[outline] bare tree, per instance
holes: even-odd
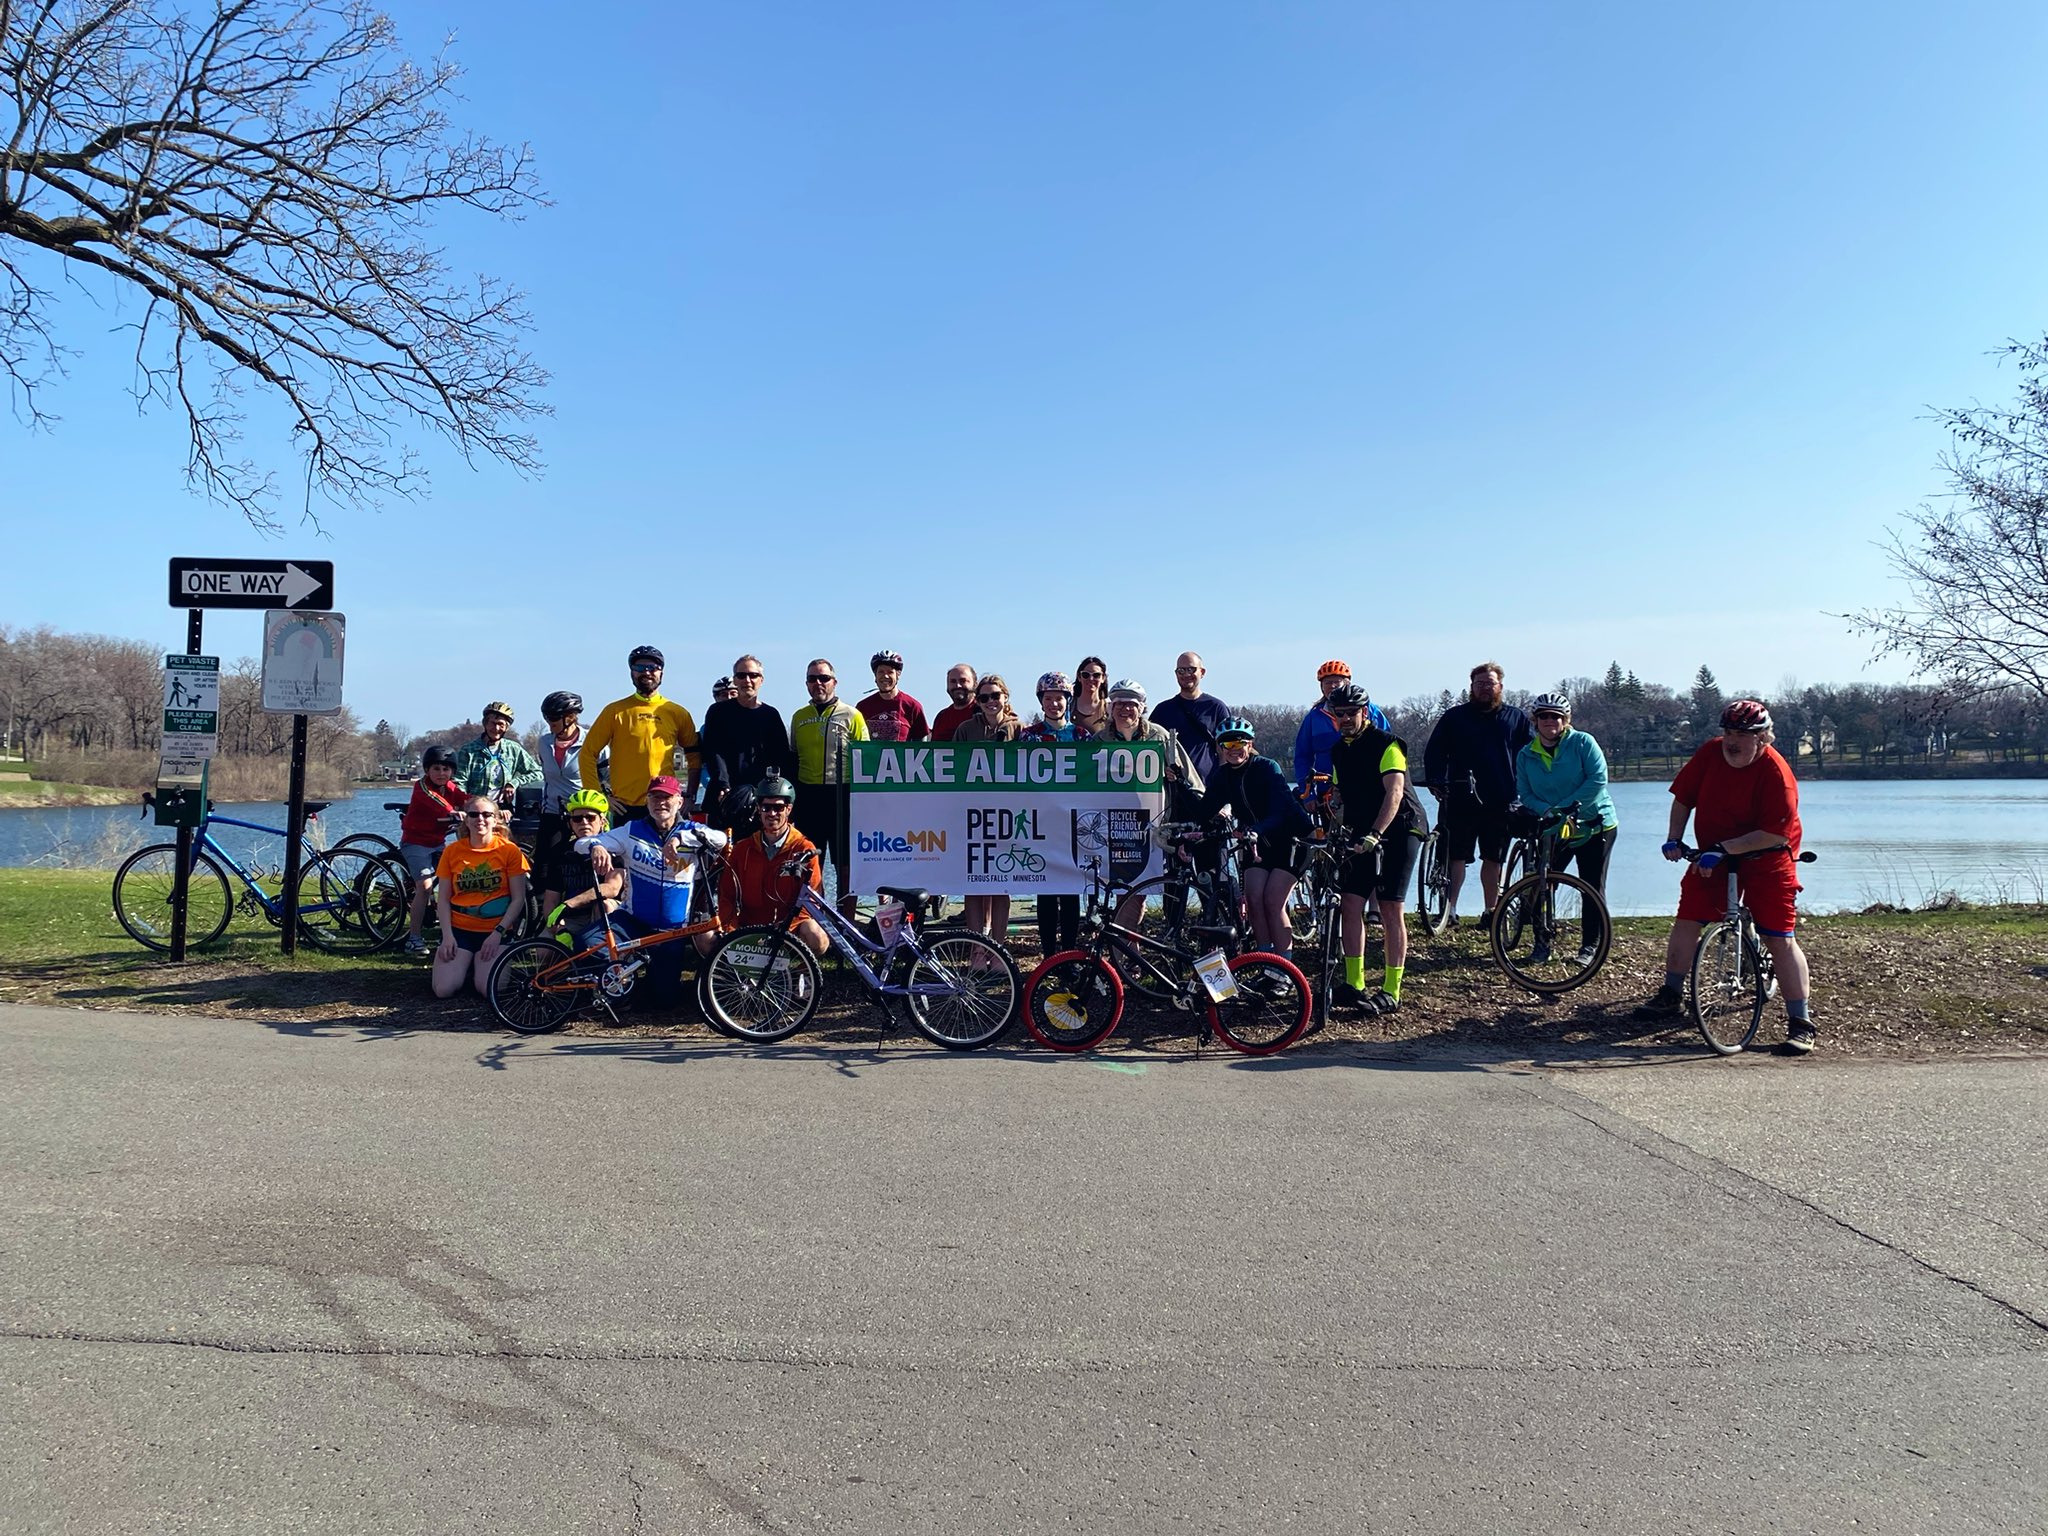
[[[2015,681],[2048,698],[2048,343],[2011,343],[2002,354],[2015,360],[2021,378],[2018,402],[2000,408],[1977,406],[1939,413],[1955,442],[1942,461],[1951,485],[1951,505],[1941,510],[1924,507],[1908,517],[1909,528],[1890,537],[1891,561],[1912,592],[1910,604],[1851,615],[1852,625],[1875,641],[1879,654],[1902,654],[1958,691],[1982,690]]]
[[[424,475],[403,434],[431,428],[473,461],[481,453],[530,472],[539,468],[531,421],[546,376],[522,348],[527,321],[520,295],[491,277],[459,278],[427,240],[432,219],[451,205],[514,219],[541,201],[528,153],[455,131],[444,112],[458,71],[445,57],[418,66],[400,52],[390,21],[358,0],[0,0],[0,361],[21,417],[47,423],[41,390],[63,367],[49,306],[60,274],[99,275],[87,286],[142,298],[135,334],[136,397],[181,409],[189,426],[188,483],[275,530],[276,477],[242,454],[242,396],[251,390],[281,405],[305,473],[302,513],[313,518],[316,501],[358,505],[420,494]]]

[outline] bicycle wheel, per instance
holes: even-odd
[[[810,951],[784,931],[768,926],[736,929],[721,940],[699,968],[698,999],[705,1016],[729,1034],[757,1043],[770,1043],[787,1038],[811,1020],[819,1005],[823,977]]]
[[[1577,876],[1553,871],[1528,877],[1503,891],[1490,940],[1496,962],[1512,982],[1540,994],[1557,994],[1576,988],[1591,979],[1605,962],[1613,931],[1600,893]]]
[[[296,915],[301,936],[318,948],[336,954],[366,955],[390,946],[405,932],[408,904],[402,867],[360,848],[330,850],[313,858],[301,872]]]
[[[113,914],[130,937],[151,950],[167,951],[171,948],[172,901],[177,865],[177,849],[175,844],[149,845],[130,856],[118,869],[112,885]],[[226,875],[211,856],[194,850],[188,874],[186,931],[188,944],[196,948],[217,940],[225,929],[234,908]]]
[[[920,950],[906,977],[908,1010],[913,1024],[926,1038],[947,1049],[968,1050],[988,1045],[1002,1034],[1015,1016],[1021,987],[1014,963],[1001,945],[979,934],[965,931],[940,931],[935,937],[919,939]]]
[[[491,1006],[500,1021],[515,1032],[532,1035],[558,1030],[595,995],[594,982],[588,978],[571,978],[571,951],[550,938],[533,938],[516,943],[500,951],[488,979]]]
[[[1145,955],[1166,973],[1164,977],[1132,962],[1112,945],[1111,959],[1125,986],[1154,1001],[1169,1004],[1183,995],[1192,973],[1191,957],[1230,944],[1219,941],[1218,920],[1211,916],[1206,891],[1198,884],[1172,885],[1163,877],[1155,877],[1133,886],[1119,902],[1117,912],[1131,911],[1130,921],[1121,924],[1143,934],[1149,942],[1141,946]]]
[[[1319,930],[1311,952],[1316,969],[1312,1018],[1315,1029],[1319,1030],[1327,1025],[1335,985],[1343,970],[1341,911],[1338,901],[1332,900],[1325,903]]]
[[[356,832],[339,839],[328,848],[330,852],[353,847],[359,847],[378,856],[403,863],[398,845],[382,835],[371,832]]]
[[[1769,990],[1761,955],[1754,943],[1735,922],[1723,921],[1704,930],[1696,946],[1690,977],[1689,999],[1692,1016],[1705,1043],[1717,1053],[1726,1056],[1738,1054],[1751,1044],[1759,1028]]]
[[[1232,997],[1211,1003],[1210,1018],[1215,1033],[1229,1046],[1248,1055],[1273,1054],[1288,1047],[1306,1031],[1310,1020],[1311,998],[1307,977],[1288,958],[1267,952],[1253,952],[1231,958],[1229,968],[1238,985]]]
[[[1433,938],[1441,936],[1451,924],[1449,867],[1443,855],[1443,839],[1434,833],[1425,841],[1421,856],[1418,860],[1416,914],[1426,935]]]
[[[1075,1054],[1096,1048],[1114,1032],[1123,1012],[1124,987],[1117,970],[1099,956],[1079,949],[1055,953],[1042,961],[1025,984],[1024,1021],[1033,1037],[1051,1050]]]

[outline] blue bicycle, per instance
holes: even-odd
[[[299,934],[311,944],[330,953],[369,954],[390,946],[405,932],[407,913],[405,872],[396,863],[362,847],[321,850],[306,841],[303,850],[296,918]],[[194,833],[187,883],[187,944],[197,947],[219,940],[238,904],[226,875],[230,870],[241,883],[240,909],[261,914],[274,926],[281,926],[285,913],[282,891],[269,892],[258,881],[273,877],[268,871],[248,869],[211,835],[213,825],[230,826],[284,838],[286,830],[209,812]],[[149,845],[132,855],[119,867],[113,882],[113,913],[129,936],[149,949],[169,951],[179,850],[175,843]],[[313,801],[308,806],[309,819],[326,805]],[[145,812],[154,799],[144,795]]]

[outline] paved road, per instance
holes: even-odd
[[[2043,1281],[2046,1063],[1886,1069],[1767,1061],[1544,1075],[1305,1052],[1274,1063],[1088,1061],[832,1051],[325,1030],[10,1007],[0,1010],[0,1195],[1,1527],[8,1531],[1268,1532],[2040,1531],[2048,1489],[2048,1334]]]

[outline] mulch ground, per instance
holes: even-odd
[[[1801,929],[1815,973],[1815,1013],[1825,1054],[1832,1057],[1907,1059],[1964,1055],[2048,1054],[2048,913],[2036,909],[1815,919]],[[1324,1033],[1294,1048],[1412,1059],[1433,1056],[1480,1062],[1589,1063],[1698,1057],[1703,1048],[1688,1024],[1640,1023],[1629,1015],[1661,975],[1663,923],[1621,923],[1609,961],[1592,983],[1554,1000],[1513,989],[1496,970],[1479,936],[1468,930],[1413,945],[1400,1013],[1370,1020],[1338,1013]],[[428,996],[424,962],[382,957],[356,965],[284,969],[276,959],[197,960],[176,969],[130,951],[0,967],[0,1001],[244,1018],[285,1029],[346,1026],[397,1031],[443,1030],[503,1033],[487,1007],[473,996],[441,1003]],[[933,1049],[905,1023],[868,1004],[854,977],[828,966],[825,1005],[795,1044]],[[1105,1053],[1172,1057],[1197,1049],[1190,1016],[1134,999]],[[579,1020],[567,1033],[632,1039],[673,1038],[734,1046],[710,1032],[687,1002],[673,1014],[628,1013],[625,1023]],[[1784,1035],[1782,1007],[1771,1005],[1757,1047],[1775,1045]],[[993,1049],[1039,1049],[1019,1023]],[[1025,974],[1038,960],[1034,940],[1019,936],[1015,954]]]

